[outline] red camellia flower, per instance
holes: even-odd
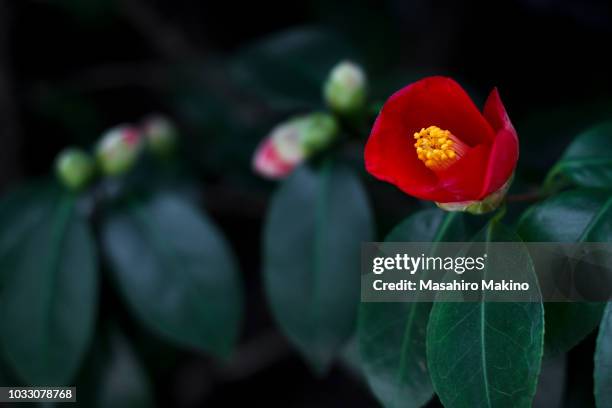
[[[408,194],[422,199],[434,201],[443,209],[479,212],[488,211],[498,206],[506,192],[518,158],[518,139],[496,88],[491,92],[481,113],[463,89],[453,79],[435,76],[426,78],[405,87],[390,97],[383,107],[374,125],[365,150],[365,160],[367,171],[379,179],[392,183]]]

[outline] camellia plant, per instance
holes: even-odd
[[[325,373],[334,359],[346,360],[345,346],[356,336],[360,351],[359,365],[373,393],[385,407],[421,407],[436,396],[445,407],[531,407],[544,361],[569,351],[601,324],[595,353],[594,392],[598,407],[612,406],[612,308],[600,303],[546,303],[539,297],[530,302],[413,302],[359,302],[360,273],[359,260],[360,242],[376,240],[364,185],[354,166],[347,166],[344,146],[355,136],[364,146],[364,167],[373,177],[392,184],[407,195],[423,200],[423,207],[394,227],[384,240],[390,242],[609,242],[612,237],[612,164],[612,125],[605,123],[578,135],[550,171],[539,191],[513,194],[512,183],[519,169],[519,138],[497,89],[493,89],[480,111],[454,79],[436,76],[418,80],[397,91],[383,104],[375,120],[370,114],[376,103],[367,98],[366,74],[357,64],[344,62],[333,68],[321,91],[338,129],[327,134],[333,143],[322,143],[307,154],[302,147],[297,155],[269,147],[286,124],[277,127],[255,155],[255,169],[265,177],[284,178],[271,203],[264,232],[264,273],[269,304],[281,329],[317,373]],[[354,132],[354,123],[372,123],[367,140]],[[292,147],[302,146],[300,132],[293,127]],[[532,263],[526,262],[521,273],[534,274]],[[495,268],[498,262],[490,262],[486,268]]]
[[[360,302],[362,242],[610,242],[612,233],[612,122],[599,123],[578,134],[541,180],[525,176],[532,135],[536,133],[550,144],[565,121],[559,117],[539,128],[518,121],[511,103],[501,103],[507,89],[493,89],[481,107],[452,78],[401,73],[399,81],[386,71],[377,77],[339,37],[305,27],[271,37],[240,50],[222,67],[238,85],[233,91],[210,96],[198,86],[185,86],[171,96],[195,132],[209,133],[184,150],[181,131],[166,117],[152,114],[137,124],[121,124],[105,131],[91,149],[70,147],[56,155],[54,176],[22,185],[0,198],[0,377],[10,377],[5,385],[79,385],[79,402],[85,406],[114,406],[127,401],[126,393],[136,393],[143,406],[153,406],[147,373],[165,362],[159,350],[187,350],[222,358],[231,356],[239,337],[244,311],[243,283],[236,258],[223,233],[206,214],[197,191],[204,190],[185,168],[187,149],[201,167],[219,167],[202,178],[232,180],[235,175],[260,176],[252,185],[274,188],[261,233],[263,292],[277,327],[294,346],[315,375],[325,376],[335,363],[350,367],[385,407],[421,407],[434,400],[448,407],[527,407],[533,404],[543,363],[567,353],[589,336],[598,337],[593,358],[594,399],[599,407],[612,407],[612,307],[602,303],[549,303],[536,296],[532,302]],[[522,277],[534,273],[528,252],[520,265]],[[151,355],[147,371],[134,350]],[[86,393],[86,382],[93,382],[93,396]],[[487,263],[487,269],[504,263],[503,259]],[[196,78],[206,77],[196,65]],[[259,141],[263,126],[270,132]]]

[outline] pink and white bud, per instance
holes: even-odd
[[[338,125],[334,117],[328,114],[315,112],[307,115],[296,117],[275,127],[270,134],[260,145],[255,154],[253,164],[254,169],[258,174],[271,179],[280,179],[289,175],[295,167],[312,155],[326,148],[334,141],[338,131]]]
[[[280,179],[289,175],[293,169],[303,161],[305,157],[305,151],[302,145],[300,127],[296,125],[292,122],[277,126],[268,137],[264,139],[257,149],[254,157],[253,166],[254,170],[259,174],[264,177],[272,179]]]
[[[121,125],[110,129],[104,133],[96,148],[96,157],[104,174],[111,176],[115,176],[123,174],[130,170],[135,163],[142,149],[142,136],[140,131],[135,127],[128,125]]]

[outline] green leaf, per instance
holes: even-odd
[[[386,303],[366,302],[360,305],[358,330],[363,368],[367,379],[375,395],[387,407],[421,407],[434,395],[427,368],[426,355],[426,330],[432,303],[428,302],[390,302]],[[464,213],[449,213],[436,209],[418,211],[400,223],[386,238],[385,242],[421,242],[460,241],[465,238]]]
[[[332,67],[337,63],[346,59],[355,59],[356,53],[343,38],[332,32],[315,28],[305,27],[284,32],[265,38],[242,50],[235,57],[232,71],[244,88],[253,91],[274,108],[282,110],[293,110],[321,105],[323,83]]]
[[[296,346],[315,370],[322,373],[328,368],[332,360],[353,333],[360,293],[360,248],[363,241],[371,241],[373,236],[372,219],[366,194],[359,179],[347,168],[327,160],[317,171],[305,166],[298,169],[283,184],[274,196],[265,225],[264,242],[264,273],[267,296],[274,316],[283,331]]]
[[[542,359],[544,332],[544,310],[540,299],[530,302],[487,302],[486,291],[481,302],[436,302],[432,308],[427,331],[427,356],[434,389],[445,407],[530,407],[535,392]],[[493,268],[507,268],[507,272],[496,271],[494,276],[502,276],[507,273],[518,274],[532,281],[537,282],[529,254],[526,249],[518,260],[514,250],[512,262],[501,259],[488,258],[483,280]],[[482,242],[519,241],[518,237],[504,230],[498,221],[492,220],[481,236],[476,237],[473,241]]]
[[[578,186],[587,187],[612,188],[612,120],[598,125],[580,134],[568,147],[561,158],[550,171],[546,178],[545,189],[553,189],[564,180]]]
[[[0,206],[3,212],[0,218],[0,269],[2,276],[0,283],[0,329],[3,354],[18,376],[28,384],[37,385],[68,385],[79,366],[90,341],[94,325],[98,286],[97,275],[97,260],[93,238],[86,223],[75,211],[75,197],[52,186],[42,185],[20,191],[6,198]]]
[[[583,188],[563,192],[531,207],[524,213],[519,222],[519,234],[524,240],[532,242],[608,242],[612,236],[612,195],[610,191]]]
[[[236,262],[227,243],[217,228],[191,204],[178,195],[162,192],[145,199],[132,198],[107,216],[102,229],[102,242],[120,291],[137,318],[150,329],[181,346],[196,348],[223,356],[230,352],[237,339],[242,318],[242,292]]]
[[[519,222],[518,232],[523,240],[533,242],[608,242],[612,237],[612,194],[606,191],[591,189],[579,189],[564,192],[531,207],[524,213]],[[545,306],[546,324],[545,355],[549,357],[565,352],[571,349],[596,328],[600,321],[604,303],[565,303],[546,302]]]
[[[603,310],[604,304],[600,303],[573,303],[547,302],[545,305],[546,326],[545,345],[545,354],[546,358],[552,357],[567,352],[575,346],[597,327]]]
[[[605,309],[598,334],[595,355],[594,359],[595,363],[594,377],[595,387],[595,396],[597,407],[602,408],[612,408],[612,303],[609,303]]]

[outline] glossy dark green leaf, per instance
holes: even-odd
[[[421,407],[434,395],[427,368],[426,355],[426,329],[432,304],[428,302],[417,302],[413,303],[403,302],[387,303],[367,302],[360,305],[358,329],[363,368],[371,388],[379,400],[387,407]],[[437,209],[418,211],[398,225],[386,238],[386,242],[424,242],[455,241],[465,239],[464,215],[459,213],[446,213]]]
[[[123,296],[137,318],[149,328],[179,345],[204,350],[220,355],[226,355],[236,343],[242,318],[242,292],[236,263],[230,248],[218,229],[190,203],[180,196],[166,192],[157,194],[147,199],[133,199],[111,212],[105,220],[102,230],[103,245],[116,281]]]
[[[600,303],[573,303],[547,302],[545,305],[546,326],[545,339],[545,356],[549,358],[568,351],[576,345],[598,326],[604,305]]]
[[[78,368],[90,341],[94,325],[97,299],[97,261],[93,238],[86,223],[75,211],[75,197],[52,186],[44,185],[20,191],[2,202],[2,214],[0,218],[0,269],[2,278],[0,282],[0,330],[3,355],[16,373],[27,383],[41,385],[68,384]]]
[[[327,160],[317,171],[307,166],[297,169],[283,184],[273,198],[266,222],[264,238],[264,270],[266,291],[273,314],[282,330],[298,348],[315,370],[324,372],[343,345],[353,333],[359,299],[360,273],[360,248],[362,242],[371,241],[373,236],[372,219],[367,198],[359,179],[349,169]]]
[[[427,357],[434,389],[445,407],[530,407],[536,389],[543,351],[544,327],[544,311],[538,291],[533,302],[487,302],[486,292],[481,302],[436,302],[432,308],[427,331]],[[492,268],[505,268],[510,270],[495,272],[495,276],[520,275],[519,281],[527,279],[537,284],[530,256],[525,247],[524,255],[516,259],[517,251],[512,251],[513,259],[509,262],[489,256],[483,278],[486,279],[487,273],[493,274]],[[492,221],[481,236],[477,236],[474,240],[479,242],[518,241],[517,237],[507,231],[496,221]]]
[[[545,182],[547,188],[551,188],[555,185],[565,180],[575,185],[585,187],[612,188],[612,122],[605,122],[582,133],[569,145],[561,158],[550,171]]]
[[[595,397],[598,408],[612,408],[612,303],[609,303],[605,309],[601,323],[597,340],[597,344],[595,354],[595,368],[594,372],[595,390]]]
[[[612,194],[608,191],[589,189],[579,189],[564,192],[533,206],[524,213],[519,223],[518,231],[523,240],[533,242],[608,242],[612,237]],[[545,352],[546,356],[551,356],[568,351],[597,327],[601,318],[603,303],[561,303],[547,302],[545,306],[546,323]]]
[[[331,68],[337,63],[345,59],[355,59],[355,51],[343,38],[332,32],[315,28],[301,28],[272,35],[240,51],[236,56],[233,63],[233,72],[244,88],[253,91],[274,108],[286,110],[322,105],[322,85]]]

